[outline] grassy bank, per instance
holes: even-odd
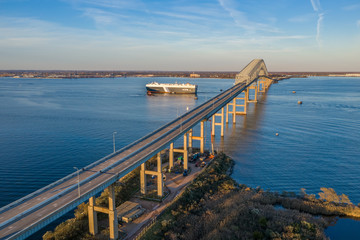
[[[358,206],[353,205],[345,195],[338,196],[332,189],[322,188],[318,199],[313,195],[306,194],[304,189],[300,195],[285,192],[281,194],[262,190],[261,188],[254,189],[236,183],[229,175],[233,166],[233,160],[221,152],[213,160],[185,190],[181,196],[168,207],[142,238],[151,240],[156,239],[325,239],[324,230],[329,224],[328,219],[321,216],[360,217],[360,210]],[[82,203],[75,212],[75,217],[57,226],[55,230],[47,232],[43,237],[44,240],[75,239],[108,239],[108,223],[107,216],[102,214],[98,215],[99,220],[100,234],[94,237],[88,233],[88,227],[87,204]],[[115,188],[117,206],[128,200],[139,187],[139,168],[125,177]],[[96,205],[106,207],[108,203],[108,192],[104,191],[96,200]]]
[[[359,216],[360,211],[358,207],[348,203],[334,203],[325,198],[320,200],[311,195],[304,193],[300,196],[290,193],[279,194],[256,189],[249,188],[244,185],[239,185],[227,174],[232,167],[233,161],[224,154],[219,154],[204,172],[200,174],[186,190],[183,195],[164,212],[153,227],[149,229],[142,239],[251,239],[325,239],[324,230],[329,224],[327,220],[320,216]]]

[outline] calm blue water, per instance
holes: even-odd
[[[113,149],[112,134],[116,131],[116,148],[120,148],[156,129],[179,115],[219,93],[221,89],[226,89],[233,85],[233,80],[225,79],[127,78],[101,79],[22,79],[0,78],[0,207],[5,205],[50,183],[74,171],[73,167],[83,167],[111,153]],[[237,125],[228,124],[223,141],[219,136],[220,129],[216,130],[214,149],[224,151],[234,158],[236,163],[233,176],[239,183],[244,183],[252,187],[260,186],[264,189],[299,192],[299,188],[305,188],[308,193],[318,193],[321,187],[333,187],[339,194],[344,193],[356,204],[360,202],[360,78],[317,78],[289,79],[272,85],[262,101],[256,104],[250,103],[248,116],[237,116]],[[199,84],[198,101],[192,96],[146,96],[145,84],[155,80],[161,82],[187,82]],[[207,134],[207,148],[211,147],[209,135],[210,122],[206,126]],[[302,105],[297,104],[298,100],[304,101]]]
[[[86,79],[22,79],[0,78],[0,206],[3,206],[48,184],[74,171],[74,167],[83,167],[113,152],[113,132],[116,131],[116,145],[117,149],[125,146],[156,129],[195,106],[220,93],[220,89],[226,89],[233,85],[233,80],[211,79],[187,79],[165,78],[156,79],[142,78]],[[189,82],[199,84],[198,100],[195,100],[193,95],[183,96],[178,95],[166,96],[146,96],[145,84],[155,80],[162,82]]]
[[[320,187],[333,187],[337,193],[345,193],[356,204],[360,202],[360,78],[308,78],[306,79],[289,79],[273,85],[261,103],[250,105],[252,113],[243,118],[239,117],[239,126],[243,123],[243,128],[231,128],[232,137],[225,139],[225,151],[235,159],[236,163],[233,176],[238,182],[247,184],[253,187],[260,186],[265,189],[269,189],[277,191],[290,191],[299,192],[300,188],[305,188],[308,193],[320,193]],[[301,105],[296,104],[300,99],[304,103]],[[296,91],[295,95],[291,91]]]

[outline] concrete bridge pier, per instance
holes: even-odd
[[[89,199],[88,214],[89,226],[89,230],[90,234],[94,235],[95,236],[98,232],[98,228],[97,213],[94,209],[95,203],[95,198],[94,196]]]
[[[183,161],[184,167],[183,165],[184,170],[188,170],[188,152],[187,139],[187,135],[185,132],[184,137],[184,142],[183,157]]]
[[[224,106],[221,110],[221,113],[215,113],[212,117],[212,130],[211,132],[212,136],[215,136],[215,126],[221,126],[221,137],[225,136],[224,135]],[[221,119],[219,123],[216,123],[216,117],[219,116],[221,117]]]
[[[193,143],[192,139],[193,133],[193,129],[191,129],[187,132],[188,138],[188,150],[191,154],[192,152],[192,147]]]
[[[265,79],[264,79],[260,77],[258,80],[258,92],[261,93],[265,93],[266,88],[265,85]]]
[[[89,200],[88,212],[89,226],[89,230],[90,234],[95,235],[98,233],[98,229],[97,212],[101,212],[109,215],[109,224],[110,234],[109,239],[118,239],[118,223],[116,207],[115,202],[115,198],[114,183],[107,188],[109,193],[109,207],[107,208],[96,206],[95,201],[95,197],[91,197]]]
[[[145,195],[147,193],[146,184],[146,175],[155,175],[157,179],[157,195],[160,197],[164,196],[163,195],[163,180],[162,165],[161,152],[158,152],[157,155],[157,171],[146,170],[145,163],[141,164],[140,177],[140,192]]]
[[[249,100],[249,93],[248,89],[247,89],[243,91],[245,96],[241,97],[234,98],[234,104],[235,102],[234,108],[235,106],[235,114],[238,115],[246,115],[247,113],[247,104]],[[243,111],[237,111],[237,107],[242,107]],[[238,104],[237,100],[242,100],[243,103],[242,104]]]
[[[249,101],[249,90],[248,88],[243,91],[244,94],[243,97],[235,97],[232,102],[228,103],[226,106],[226,123],[230,122],[229,121],[229,117],[230,113],[232,115],[232,119],[234,124],[236,123],[236,115],[246,115],[247,113],[247,105]],[[243,111],[239,111],[238,112],[237,107],[242,107]],[[242,100],[244,104],[240,104],[239,105],[238,100]],[[233,109],[229,110],[229,106],[233,107],[231,108]]]
[[[157,195],[160,197],[164,196],[163,195],[163,181],[162,164],[161,153],[160,151],[157,155]]]
[[[118,223],[116,206],[115,193],[114,189],[114,185],[111,185],[108,187],[109,191],[109,212],[108,210],[109,220],[110,238],[111,239],[118,239]]]
[[[193,136],[193,130],[191,129],[188,134],[189,134],[189,147],[191,153],[192,151],[193,140],[199,140],[200,142],[200,153],[204,153],[204,122],[207,120],[202,120],[200,123],[200,136]],[[171,146],[170,147],[171,149]]]
[[[265,89],[266,91],[273,82],[273,80],[272,79],[267,77],[262,77],[265,79],[264,84]]]
[[[226,106],[226,118],[225,123],[228,124],[229,116],[230,112],[229,114],[229,105],[231,105],[229,102]]]
[[[172,143],[170,144],[169,155],[169,166],[170,170],[173,166],[174,158],[174,152],[183,153],[183,156],[184,170],[188,170],[188,145],[187,141],[188,135],[186,132],[184,135],[184,142],[183,149],[175,149],[174,147],[174,143]]]
[[[254,95],[254,99],[251,99],[249,98],[248,102],[255,102],[255,103],[257,102],[258,88],[258,83],[256,80],[256,82],[249,86],[248,89],[250,90],[254,89],[255,91]]]
[[[258,92],[265,93],[266,91],[272,83],[273,80],[270,78],[265,76],[261,76],[260,78],[259,76],[258,83],[259,87]]]
[[[229,121],[229,115],[232,114],[232,118],[234,125],[236,122],[236,118],[235,116],[236,114],[234,110],[235,110],[235,108],[236,102],[235,97],[232,102],[229,102],[226,106],[226,123],[230,122]],[[229,107],[230,106],[232,106],[232,110],[230,112]]]
[[[146,173],[145,175],[146,168],[145,163],[143,163],[141,164],[140,175],[140,190],[141,194],[146,195],[147,191],[146,190]]]
[[[169,154],[169,170],[171,170],[173,168],[174,164],[174,143],[172,143],[174,142],[170,143]]]

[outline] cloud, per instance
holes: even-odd
[[[142,1],[138,0],[130,0],[132,1],[124,0],[63,0],[63,1],[71,3],[74,5],[90,5],[107,8],[112,9],[137,9],[142,8],[144,7],[144,3]]]
[[[195,15],[185,14],[176,13],[168,12],[160,12],[156,11],[152,13],[155,14],[160,15],[172,18],[177,18],[191,21],[196,20],[206,20],[206,18]]]
[[[83,15],[88,17],[94,20],[94,22],[98,25],[108,25],[113,23],[117,21],[118,17],[115,14],[98,9],[94,8],[86,8],[85,10],[84,8],[84,13]]]
[[[318,15],[317,25],[316,30],[316,40],[319,47],[322,47],[321,33],[322,23],[324,19],[324,14],[325,13],[321,12],[321,8],[320,0],[310,0],[313,8],[315,12],[320,12]]]
[[[313,11],[319,12],[317,11],[321,10],[320,0],[310,0],[313,8],[315,10]]]
[[[255,22],[249,20],[244,12],[236,10],[236,8],[231,0],[218,0],[219,3],[222,8],[229,13],[229,14],[234,21],[236,25],[248,31],[253,32],[259,31],[272,32],[278,32],[278,29],[275,28],[263,23]]]
[[[324,14],[322,13],[321,12],[318,16],[317,27],[317,31],[316,40],[320,48],[321,46],[322,48],[321,32],[321,30],[322,22],[324,18]]]
[[[75,43],[79,40],[83,43],[86,41],[96,40],[100,38],[95,33],[95,31],[69,27],[65,27],[55,23],[32,18],[10,17],[0,17],[0,46],[14,47],[15,46],[26,48],[28,47],[49,46],[53,44],[58,46],[70,43]],[[90,40],[89,36],[93,37]]]
[[[342,9],[346,11],[352,11],[360,9],[360,4],[356,4],[352,5],[344,6]]]
[[[299,23],[308,22],[312,20],[314,16],[313,12],[312,14],[310,14],[298,16],[293,17],[289,19],[289,22]]]

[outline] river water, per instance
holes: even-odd
[[[117,131],[115,137],[116,149],[123,147],[219,93],[233,85],[232,79],[139,78],[81,79],[22,79],[0,78],[0,207],[5,205],[50,183],[74,171],[74,167],[83,167],[113,152],[113,132]],[[311,77],[285,80],[271,86],[266,95],[260,96],[258,104],[250,103],[247,116],[237,116],[235,125],[230,122],[226,127],[224,140],[219,137],[220,129],[216,129],[216,135],[213,146],[215,150],[223,150],[234,159],[236,163],[232,177],[240,183],[280,192],[285,191],[299,192],[300,188],[305,188],[308,193],[318,193],[321,187],[332,187],[338,194],[345,193],[355,205],[360,202],[360,130],[360,78]],[[198,100],[192,96],[165,95],[146,96],[145,84],[152,81],[165,82],[191,82],[199,85]],[[206,147],[211,149],[210,123],[206,123]],[[332,232],[328,234],[338,239]],[[195,133],[199,132],[199,128],[195,128]],[[300,99],[304,104],[298,105]]]

